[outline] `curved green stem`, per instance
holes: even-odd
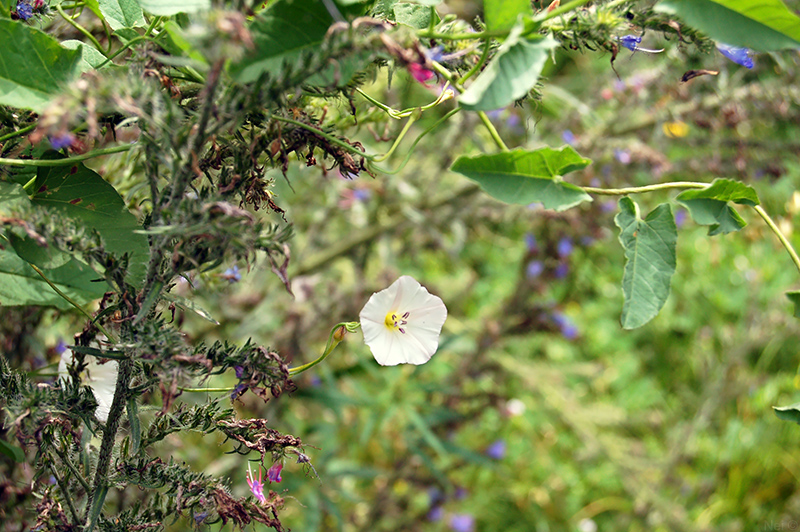
[[[590,2],[592,0],[572,0],[574,1],[568,2],[561,6],[556,8],[549,12],[543,11],[536,15],[533,20],[536,22],[540,23],[551,19],[573,10]]]
[[[99,42],[91,33],[78,23],[64,11],[60,4],[56,3],[55,5],[56,9],[63,19],[88,38],[98,51],[103,55],[108,58],[108,52],[103,49]]]
[[[616,189],[607,189],[592,187],[581,187],[584,191],[591,194],[602,195],[618,196],[651,192],[660,190],[679,189],[698,189],[707,188],[711,184],[696,182],[670,182],[665,183],[650,185],[639,187],[631,187]]]
[[[214,393],[231,392],[236,388],[225,387],[227,388],[200,388],[180,387],[179,385],[178,389],[183,392],[203,392]]]
[[[782,244],[786,249],[799,272],[800,272],[800,258],[789,241],[772,219],[760,205],[753,206],[753,208],[762,218],[774,233]]]
[[[292,376],[296,375],[318,364],[330,355],[330,354],[343,339],[347,331],[352,332],[361,325],[354,322],[341,322],[334,326],[330,333],[327,345],[321,356],[315,360],[306,364],[293,368],[289,368],[289,375]]]
[[[38,124],[34,123],[27,126],[16,131],[12,132],[0,137],[0,142],[3,142],[7,140],[24,134],[36,128]]]
[[[98,70],[104,67],[120,54],[127,50],[134,45],[144,41],[153,41],[154,39],[146,35],[144,35],[132,39],[126,43],[112,54],[108,55],[106,60],[95,68]]]
[[[384,155],[372,158],[372,162],[381,162],[389,158],[394,152],[412,125],[416,120],[418,116],[418,112],[417,114],[412,114],[408,119],[402,130],[400,132],[392,145],[388,151]]]
[[[492,123],[484,111],[478,111],[477,113],[484,126],[488,131],[493,140],[498,147],[501,151],[506,152],[510,151],[500,136],[497,130]]]
[[[135,145],[131,144],[127,144],[91,151],[77,156],[60,159],[50,159],[46,160],[38,159],[18,159],[0,158],[0,165],[16,166],[21,167],[53,167],[68,166],[74,163],[105,155],[129,151]]]
[[[386,169],[375,166],[374,168],[381,173],[392,175],[399,173],[403,169],[410,159],[416,146],[422,139],[424,137],[438,127],[452,116],[459,112],[462,108],[456,107],[447,113],[419,135],[411,145],[403,161],[393,170]]]
[[[47,278],[43,271],[36,266],[29,263],[29,264],[39,275],[56,293],[89,319],[91,321],[94,319],[92,315],[62,291],[51,281]],[[100,323],[93,324],[112,342],[116,343],[115,337],[108,332]]]
[[[480,58],[478,62],[468,71],[460,78],[459,82],[463,84],[463,82],[475,74],[480,71],[480,70],[486,62],[488,58],[489,52],[491,48],[488,38],[484,43],[483,50]]]

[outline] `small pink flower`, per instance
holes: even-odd
[[[282,466],[283,467],[282,463],[280,461],[274,463],[269,469],[267,473],[268,480],[271,482],[281,482],[282,478],[281,477]]]
[[[261,468],[259,466],[259,478],[257,481],[254,477],[251,469],[248,463],[248,469],[249,475],[247,478],[247,482],[249,486],[252,493],[258,501],[262,504],[266,504],[267,500],[263,492],[263,485],[261,472]]]
[[[434,77],[435,73],[425,68],[421,65],[416,63],[411,63],[407,66],[413,78],[422,84],[427,86],[427,81]]]

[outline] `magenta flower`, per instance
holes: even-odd
[[[414,63],[408,64],[408,69],[412,76],[416,80],[422,84],[427,86],[426,82],[433,78],[435,74],[431,71],[425,68],[421,65]]]
[[[282,478],[281,477],[281,473],[283,465],[282,462],[278,461],[273,464],[269,469],[267,473],[268,480],[271,482],[281,482]]]
[[[264,497],[263,488],[264,486],[262,480],[261,469],[259,466],[259,478],[257,481],[254,477],[249,464],[248,465],[248,469],[249,475],[247,478],[247,482],[249,486],[252,493],[258,501],[262,504],[266,504],[267,501],[265,495]]]

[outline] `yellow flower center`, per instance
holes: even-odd
[[[397,330],[401,333],[405,334],[406,331],[404,330],[403,326],[407,325],[407,320],[410,314],[408,311],[401,315],[400,316],[398,311],[390,311],[385,318],[385,326],[391,331]]]

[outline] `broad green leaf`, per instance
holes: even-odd
[[[405,2],[400,2],[393,5],[393,10],[396,22],[417,29],[423,29],[428,28],[431,22],[432,13],[435,17],[434,23],[438,23],[439,17],[433,12],[429,6]]]
[[[787,421],[792,421],[796,423],[800,424],[800,403],[796,403],[790,406],[780,407],[772,407],[775,413],[779,419]]]
[[[135,0],[143,10],[154,15],[163,16],[171,16],[180,13],[192,13],[211,9],[211,0]]]
[[[282,72],[284,63],[293,64],[299,61],[304,54],[318,50],[334,20],[322,2],[317,0],[279,0],[257,16],[250,27],[255,48],[240,61],[230,66],[231,76],[240,83],[251,83],[265,73],[278,75]],[[325,85],[334,82],[334,76],[338,75],[338,85],[345,85],[361,67],[359,60],[352,64],[342,60],[339,65],[333,65],[308,82],[312,84]],[[352,9],[360,9],[359,5]],[[350,13],[345,10],[343,14]]]
[[[459,157],[452,166],[451,170],[462,174],[479,184],[483,190],[496,199],[506,203],[527,205],[536,202],[541,202],[545,208],[563,211],[585,201],[592,201],[591,197],[578,186],[563,181],[562,176],[570,172],[582,169],[589,165],[591,160],[581,157],[572,147],[566,146],[558,150],[547,147],[532,151],[516,150],[496,154],[471,157],[463,156]]]
[[[207,65],[206,59],[192,44],[186,37],[184,30],[174,21],[170,20],[164,25],[163,30],[159,36],[159,40],[162,46],[171,54],[177,57],[184,56],[189,58],[197,62],[202,65]]]
[[[112,185],[108,184],[101,176],[82,164],[76,164],[68,167],[39,167],[32,197],[33,204],[56,210],[90,229],[96,230],[103,239],[106,251],[113,253],[119,260],[126,252],[129,256],[129,266],[130,282],[135,285],[140,285],[143,279],[149,250],[146,236],[136,233],[141,227],[136,219],[126,208],[124,202]]]
[[[781,0],[662,0],[654,9],[680,17],[689,25],[705,33],[713,39],[726,44],[766,52],[800,47],[800,18],[787,8]]]
[[[3,440],[0,440],[0,453],[6,456],[12,460],[18,463],[24,462],[25,458],[24,452],[21,448],[11,444]]]
[[[80,58],[80,52],[63,48],[53,37],[28,25],[8,19],[0,19],[0,87],[0,104],[30,110],[41,111],[49,102],[77,74]]]
[[[526,16],[533,15],[530,0],[484,0],[484,18],[487,25],[487,29],[492,31],[499,30],[506,30],[510,29],[516,24],[517,20],[520,15]]]
[[[534,87],[551,50],[557,45],[557,41],[549,37],[539,37],[528,39],[520,37],[522,26],[518,25],[512,30],[507,39],[500,47],[496,56],[476,79],[458,99],[460,106],[469,110],[484,111],[502,108],[521,98]]]
[[[759,205],[758,196],[753,188],[735,180],[727,179],[717,179],[709,186],[702,189],[684,191],[675,198],[688,208],[694,221],[699,224],[711,226],[708,234],[712,236],[721,233],[725,234],[739,230],[747,224],[741,217],[727,202],[730,202],[752,206]]]
[[[622,283],[624,302],[621,320],[622,328],[629,329],[640,327],[655,317],[666,302],[670,289],[671,278],[676,268],[676,253],[677,231],[670,204],[661,204],[644,219],[640,218],[638,206],[629,197],[623,197],[619,202],[620,211],[615,218],[615,223],[620,229],[619,239],[625,251],[626,262]]]
[[[793,316],[800,319],[800,291],[790,291],[785,293],[786,295],[794,305]]]
[[[70,304],[55,292],[27,262],[9,250],[0,250],[0,306],[16,306],[23,305],[52,306],[62,309],[69,309],[73,308]],[[107,285],[103,279],[97,282],[99,275],[85,264],[74,259],[63,266],[50,270],[42,270],[46,277],[64,293],[80,305],[84,305],[103,296]]]
[[[92,46],[77,40],[68,40],[61,43],[64,48],[71,50],[79,50],[81,53],[81,61],[78,67],[81,73],[95,69],[106,62],[107,58],[104,56]],[[107,66],[113,66],[112,62],[108,62]]]
[[[105,19],[114,31],[123,28],[132,28],[141,26],[145,23],[142,9],[136,0],[98,0],[99,8]]]

